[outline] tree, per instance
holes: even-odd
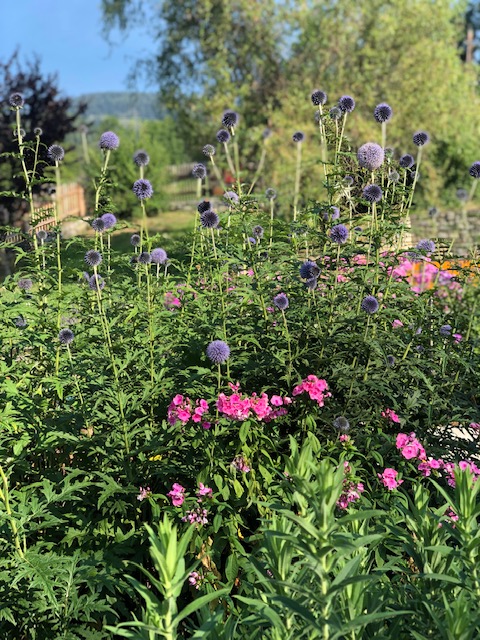
[[[21,110],[22,127],[25,131],[26,155],[28,161],[28,146],[35,141],[34,129],[38,127],[42,130],[41,158],[46,160],[46,150],[50,145],[62,143],[68,133],[74,131],[76,118],[85,112],[86,104],[82,103],[75,105],[71,99],[62,95],[58,86],[57,76],[53,74],[44,74],[41,69],[40,60],[36,57],[22,65],[18,50],[5,62],[0,62],[0,94],[2,98],[0,113],[0,153],[4,154],[0,168],[0,191],[9,191],[22,192],[24,188],[24,181],[21,174],[18,159],[10,154],[18,153],[18,143],[14,136],[15,111],[11,109],[8,100],[11,94],[17,92],[23,95],[25,103]],[[0,224],[15,225],[23,216],[26,210],[26,203],[20,199],[2,196],[0,200]],[[38,168],[41,174],[44,163],[39,163]],[[39,191],[38,184],[35,190]]]

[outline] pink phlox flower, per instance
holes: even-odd
[[[208,512],[205,508],[197,507],[197,508],[190,510],[186,512],[185,516],[181,517],[183,522],[187,522],[191,524],[195,524],[197,528],[202,525],[208,524]]]
[[[233,460],[231,464],[234,468],[244,473],[248,473],[251,469],[248,465],[245,459],[242,455],[237,455]]]
[[[381,416],[386,419],[394,423],[400,423],[400,419],[396,413],[391,409],[388,408],[383,411],[382,410]]]
[[[206,430],[209,430],[211,427],[211,423],[207,421],[203,421],[205,422],[202,422],[202,428]]]
[[[137,495],[137,500],[142,501],[147,498],[151,496],[152,494],[150,487],[145,487],[147,488],[140,487],[140,491],[138,497]]]
[[[339,437],[340,442],[345,443],[350,441],[351,439],[349,435],[347,434],[341,434]]]
[[[311,399],[316,401],[319,406],[323,408],[325,398],[330,397],[331,393],[328,390],[328,383],[323,379],[319,379],[316,375],[311,374],[293,389],[293,395],[296,396],[302,393],[308,393]]]
[[[462,341],[463,337],[462,335],[458,333],[456,333],[452,334],[452,336],[455,340],[456,343],[458,343]]]
[[[164,304],[167,309],[177,308],[181,306],[181,302],[180,300],[174,293],[170,292],[166,292],[165,295],[164,300]]]
[[[272,405],[277,407],[283,405],[283,400],[280,396],[276,395],[272,395],[270,401]]]
[[[400,449],[402,455],[405,459],[409,460],[417,457],[423,460],[426,459],[426,453],[422,445],[418,440],[414,432],[412,432],[408,435],[403,433],[398,433],[396,440],[396,445],[398,449]]]
[[[185,494],[185,488],[178,483],[174,483],[170,492],[167,493],[167,496],[171,498],[172,504],[177,507],[182,505],[185,499],[184,492]]]
[[[269,400],[267,394],[263,393],[259,398],[254,392],[250,400],[250,406],[253,411],[257,417],[261,420],[268,418],[272,410],[269,404]]]
[[[190,419],[192,411],[192,407],[190,398],[177,394],[173,399],[168,408],[167,416],[169,424],[173,426],[178,421],[185,423]]]
[[[480,423],[472,422],[469,425],[469,427],[476,430],[480,430]]]
[[[198,423],[202,421],[202,417],[204,413],[205,413],[209,410],[209,406],[206,400],[202,399],[198,400],[196,400],[196,407],[193,414],[192,419],[195,423]]]
[[[199,484],[199,488],[197,492],[197,496],[200,497],[204,496],[210,498],[214,497],[213,496],[213,490],[209,487],[205,486],[204,484],[200,482]]]
[[[244,420],[248,418],[250,413],[251,403],[249,398],[242,398],[239,394],[235,393],[228,397],[222,393],[218,395],[217,404],[217,408],[219,412],[231,418],[239,420]]]
[[[382,474],[377,474],[379,478],[383,484],[387,489],[392,490],[396,489],[399,485],[403,483],[403,480],[397,480],[398,472],[392,468],[386,468]]]
[[[398,319],[396,319],[392,322],[392,326],[394,329],[405,326],[404,325],[403,322]]]

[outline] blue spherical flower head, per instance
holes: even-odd
[[[264,234],[264,228],[260,225],[255,225],[252,230],[253,234],[254,237],[259,239],[263,238]]]
[[[19,316],[14,319],[14,323],[16,327],[22,329],[26,327],[28,323],[27,323],[26,319],[22,316]]]
[[[223,198],[229,203],[233,203],[237,204],[239,202],[239,198],[238,194],[233,191],[227,191],[223,194]]]
[[[63,160],[65,155],[64,149],[59,145],[52,145],[48,148],[47,153],[47,155],[50,160],[54,162],[59,162]]]
[[[148,252],[143,252],[138,255],[138,262],[145,265],[150,264],[152,261],[151,254]]]
[[[267,188],[265,192],[265,195],[267,199],[271,200],[275,199],[277,195],[276,191],[272,188]]]
[[[304,141],[305,137],[304,133],[300,131],[298,131],[294,133],[292,137],[293,142],[298,143],[300,143]]]
[[[21,290],[28,291],[33,287],[33,281],[29,278],[20,278],[17,283],[17,285]]]
[[[102,221],[103,220],[105,227],[104,225],[105,230],[107,230],[113,228],[117,222],[117,220],[116,216],[112,213],[106,213],[101,216]]]
[[[427,239],[422,239],[417,243],[416,248],[417,249],[423,252],[428,253],[432,253],[434,252],[436,247],[434,241]]]
[[[400,177],[399,173],[397,171],[393,170],[388,174],[388,180],[393,183],[397,183],[399,181]]]
[[[92,228],[97,232],[100,233],[104,231],[106,227],[105,224],[104,220],[101,218],[95,218],[91,223]]]
[[[308,289],[312,291],[315,290],[318,284],[318,279],[314,277],[312,278],[310,278],[305,281],[305,285]]]
[[[343,183],[347,186],[351,186],[354,182],[354,178],[350,175],[346,175],[343,179]]]
[[[469,197],[469,194],[467,190],[463,188],[458,188],[456,191],[456,197],[461,201],[467,201]]]
[[[327,99],[327,95],[324,91],[317,89],[312,92],[311,97],[312,102],[314,106],[318,106],[323,105],[326,103]]]
[[[338,120],[342,117],[342,113],[343,113],[340,107],[334,107],[329,110],[329,114],[330,118],[334,120]]]
[[[67,345],[71,344],[73,342],[74,338],[74,334],[70,329],[66,328],[61,330],[60,331],[58,335],[58,339],[62,344]]]
[[[347,418],[343,416],[338,416],[338,417],[334,419],[333,424],[334,427],[338,430],[343,433],[347,433],[349,431],[350,427],[350,426],[349,422]]]
[[[48,235],[48,233],[44,230],[39,230],[36,235],[38,240],[41,242],[43,242],[47,239]]]
[[[97,290],[98,285],[98,289],[102,290],[105,286],[105,282],[101,275],[95,274],[93,274],[89,279],[88,283],[91,290]]]
[[[340,224],[331,228],[330,233],[330,237],[332,241],[338,244],[344,244],[348,239],[349,233],[347,228],[344,224]]]
[[[341,97],[338,102],[338,106],[343,113],[352,113],[355,108],[355,101],[352,96],[346,95],[341,96]]]
[[[415,161],[413,156],[410,154],[405,154],[400,158],[399,163],[402,168],[407,168],[407,169],[412,167]]]
[[[138,179],[133,185],[132,190],[133,192],[139,200],[144,200],[150,198],[153,194],[153,189],[151,184],[148,180],[144,179]]]
[[[374,117],[377,122],[381,123],[386,122],[390,120],[393,114],[393,109],[386,103],[380,103],[375,107],[374,112]]]
[[[201,213],[210,209],[211,209],[211,205],[210,201],[203,201],[198,204],[197,209],[198,212]]]
[[[200,222],[203,228],[214,228],[218,227],[219,221],[219,217],[217,213],[210,209],[211,210],[204,211],[200,216]]]
[[[300,267],[300,277],[306,280],[309,280],[313,278],[317,279],[320,274],[320,269],[315,261],[306,260]]]
[[[210,144],[206,144],[202,149],[203,154],[206,156],[211,158],[214,154],[215,156],[215,151],[216,151],[214,146]]]
[[[113,150],[118,148],[119,144],[119,137],[115,133],[111,131],[107,131],[102,134],[99,141],[99,147],[104,150]]]
[[[232,110],[228,110],[224,112],[221,122],[223,126],[229,129],[233,129],[238,124],[239,118],[238,113]]]
[[[204,164],[200,163],[196,163],[198,164],[195,164],[192,170],[192,175],[197,178],[199,179],[203,179],[205,178],[207,174],[207,170]]]
[[[372,314],[377,312],[379,308],[379,304],[377,300],[373,295],[369,295],[364,298],[361,303],[361,309],[367,313]]]
[[[139,234],[132,234],[131,239],[130,237],[130,242],[132,246],[136,247],[140,246],[141,242],[141,238]]]
[[[133,159],[135,164],[140,167],[149,165],[150,159],[150,158],[147,152],[143,150],[138,150],[133,154]]]
[[[224,144],[229,142],[230,138],[231,137],[229,132],[228,131],[224,129],[219,129],[221,130],[217,131],[216,137],[218,141],[219,142]]]
[[[358,161],[360,166],[371,171],[378,169],[384,163],[384,149],[379,145],[377,143],[367,142],[358,149],[357,155]]]
[[[289,301],[288,298],[285,293],[278,293],[273,299],[273,303],[279,310],[283,311],[287,309],[289,305]]]
[[[249,237],[248,240],[249,243],[253,245],[256,245],[257,241],[256,238],[252,237]]]
[[[386,359],[387,365],[387,366],[392,367],[395,365],[395,357],[392,355],[387,355]]]
[[[94,267],[99,265],[102,261],[102,257],[101,253],[93,249],[86,252],[85,257],[85,261],[90,267]]]
[[[230,348],[224,341],[220,340],[215,340],[210,343],[207,347],[206,352],[207,357],[215,364],[221,364],[225,362],[230,356]]]
[[[423,146],[429,142],[430,138],[428,133],[424,131],[418,131],[413,134],[413,143],[417,146]]]
[[[469,170],[469,175],[476,179],[480,179],[480,161],[475,161],[471,166]]]
[[[442,325],[439,330],[440,335],[446,337],[451,335],[452,327],[451,325],[447,324],[443,325]]]
[[[33,130],[34,135],[37,137],[39,137],[43,135],[43,130],[39,127],[35,127]]]
[[[13,92],[9,97],[9,101],[8,99],[10,106],[11,106],[15,108],[20,108],[24,106],[24,102],[25,102],[22,94],[18,92]]]
[[[371,185],[367,185],[363,190],[363,197],[368,201],[372,203],[376,203],[380,201],[383,195],[382,190],[378,185],[373,184]]]
[[[165,264],[167,261],[168,257],[166,251],[162,248],[156,248],[152,250],[151,255],[152,262],[156,264]]]

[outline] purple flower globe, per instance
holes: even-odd
[[[141,242],[141,238],[139,234],[132,234],[131,239],[130,237],[130,242],[132,246],[136,247],[140,246]]]
[[[235,203],[235,204],[239,202],[239,198],[238,194],[233,191],[227,191],[223,194],[223,198],[228,201],[227,202],[231,203]]]
[[[132,190],[133,192],[139,200],[144,200],[150,198],[154,192],[151,184],[148,180],[144,179],[138,179],[133,185]]]
[[[227,143],[230,139],[230,134],[227,130],[223,129],[218,130],[216,136],[218,142],[223,143]]]
[[[102,261],[102,257],[101,253],[97,251],[92,249],[92,250],[87,251],[84,258],[86,263],[91,267],[95,267],[99,265]]]
[[[104,150],[113,150],[118,148],[120,142],[118,137],[113,131],[108,131],[103,133],[100,137],[99,143],[99,147]]]
[[[306,260],[300,267],[300,277],[306,280],[309,280],[313,278],[317,278],[320,274],[320,269],[315,261]]]
[[[379,304],[377,300],[373,295],[369,295],[364,298],[361,303],[361,309],[367,313],[372,314],[377,312],[379,308]]]
[[[433,253],[435,250],[436,246],[434,241],[427,239],[422,239],[417,243],[416,248],[421,251],[427,253]]]
[[[228,110],[224,112],[222,119],[222,124],[223,126],[231,129],[238,125],[239,117],[238,113],[232,110]]]
[[[210,201],[203,201],[198,204],[197,209],[198,212],[201,213],[210,209],[211,209],[211,205]]]
[[[330,118],[333,120],[339,120],[342,116],[342,109],[339,107],[334,107],[330,109],[329,114]]]
[[[106,213],[101,216],[102,221],[103,220],[105,227],[104,225],[105,230],[107,230],[113,228],[117,222],[117,220],[116,216],[112,213]]]
[[[288,298],[285,293],[278,293],[273,299],[273,303],[279,310],[283,311],[288,308],[289,304],[289,302]]]
[[[61,344],[68,345],[72,343],[74,339],[74,333],[70,330],[71,329],[65,328],[59,331],[58,338]]]
[[[344,244],[348,239],[349,233],[347,228],[344,224],[340,224],[331,228],[330,233],[330,237],[332,241],[338,244]]]
[[[323,105],[326,103],[327,99],[327,95],[324,91],[317,89],[312,92],[311,97],[312,102],[314,106],[318,106]]]
[[[292,137],[293,142],[298,143],[303,142],[305,138],[304,132],[298,131],[294,133]]]
[[[478,179],[480,178],[480,161],[475,161],[471,166],[469,170],[469,173],[473,178]]]
[[[217,213],[210,209],[209,210],[202,212],[200,216],[200,222],[203,228],[217,228],[219,223],[219,217]]]
[[[400,158],[399,163],[402,168],[411,168],[415,162],[414,157],[410,154],[405,154]]]
[[[198,164],[195,164],[192,170],[192,175],[198,179],[203,179],[205,178],[207,174],[207,170],[204,164],[200,163],[196,163]]]
[[[105,286],[105,281],[101,276],[97,274],[93,274],[93,275],[89,277],[88,284],[90,289],[93,290],[97,290],[97,286],[101,291]]]
[[[367,185],[363,190],[363,197],[368,201],[372,203],[376,203],[381,200],[383,195],[382,190],[378,185],[373,184],[371,185]]]
[[[347,433],[350,429],[350,425],[348,419],[343,416],[339,416],[335,418],[333,422],[333,426],[338,430],[343,433]]]
[[[138,255],[138,262],[142,264],[147,265],[151,263],[152,261],[151,254],[148,252],[143,252]]]
[[[18,92],[13,92],[9,97],[9,101],[8,99],[10,106],[11,106],[15,108],[20,108],[24,106],[24,102],[25,102],[22,94]]]
[[[105,228],[105,223],[103,219],[101,218],[95,218],[91,223],[92,228],[97,232],[100,233],[104,231],[106,227]]]
[[[352,96],[346,95],[341,96],[341,97],[338,102],[338,106],[344,114],[345,113],[352,113],[355,108],[355,101]]]
[[[372,171],[379,168],[384,163],[384,150],[378,143],[367,142],[358,149],[357,156],[359,164],[362,167]]]
[[[216,151],[214,146],[210,144],[206,144],[202,149],[202,153],[206,156],[209,157],[211,157],[216,154],[215,153]]]
[[[451,335],[452,327],[451,325],[447,324],[443,325],[442,325],[439,330],[440,335],[446,337]]]
[[[265,195],[267,199],[272,200],[276,198],[277,196],[277,195],[276,191],[272,188],[267,188],[265,192]]]
[[[20,278],[17,283],[17,286],[22,290],[26,291],[30,290],[33,286],[33,281],[29,278]]]
[[[47,153],[47,155],[50,160],[54,162],[59,162],[63,160],[65,155],[65,152],[63,148],[59,145],[52,145],[48,148]]]
[[[393,114],[393,109],[386,103],[380,103],[375,107],[374,112],[374,117],[377,122],[381,123],[386,122],[390,120]]]
[[[138,150],[134,153],[133,158],[133,160],[136,165],[140,167],[142,166],[146,166],[150,163],[150,158],[147,152],[143,150]]]
[[[206,352],[207,357],[215,364],[220,364],[225,362],[230,356],[230,349],[227,344],[223,341],[219,340],[215,340],[210,343],[207,347]]]
[[[157,248],[153,249],[150,255],[151,255],[152,262],[156,264],[165,264],[168,258],[166,251],[162,248]]]
[[[416,146],[423,146],[429,142],[430,138],[428,133],[424,131],[418,131],[413,134],[413,141]]]

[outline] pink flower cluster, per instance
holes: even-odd
[[[331,394],[328,390],[328,384],[324,379],[320,379],[314,375],[310,375],[293,389],[293,395],[296,396],[307,392],[311,399],[316,401],[319,406],[323,408],[325,399],[331,396]]]
[[[210,423],[203,421],[202,415],[209,411],[209,406],[206,400],[202,399],[195,401],[195,408],[193,405],[191,399],[180,394],[177,394],[173,399],[168,408],[168,422],[173,426],[179,421],[185,424],[191,419],[193,422],[198,423],[202,422],[202,426],[206,429],[210,427]]]
[[[197,492],[198,502],[202,502],[202,498],[205,497],[211,499],[213,496],[213,490],[209,487],[205,486],[204,484],[200,482],[199,484],[199,488]]]
[[[400,419],[398,415],[391,409],[388,408],[383,411],[382,410],[381,416],[386,419],[392,422],[393,423],[400,423]]]
[[[346,476],[343,481],[343,486],[342,493],[336,503],[339,508],[345,510],[347,509],[350,503],[354,502],[360,498],[360,494],[364,491],[364,487],[363,483],[357,483],[350,477],[351,469],[348,461],[344,461],[344,468]]]
[[[177,483],[174,483],[170,492],[167,493],[167,496],[171,498],[172,504],[177,507],[182,505],[185,499],[185,488],[181,485]]]
[[[396,440],[396,445],[405,459],[409,460],[415,458],[426,459],[426,454],[423,447],[416,437],[414,432],[412,432],[408,435],[403,433],[398,433]]]
[[[190,524],[194,524],[198,527],[202,525],[208,524],[208,510],[199,506],[194,509],[186,511],[186,515],[182,517],[182,522],[187,522]]]
[[[195,571],[191,571],[189,575],[188,580],[190,585],[195,587],[198,591],[205,581],[205,577]]]
[[[234,468],[244,473],[248,473],[251,469],[251,468],[247,463],[246,459],[241,455],[237,455],[233,460],[231,464]]]
[[[235,420],[245,420],[252,417],[268,422],[287,413],[285,406],[291,404],[291,398],[274,395],[269,398],[265,392],[259,396],[254,392],[250,397],[239,394],[239,385],[228,383],[233,392],[229,397],[223,393],[219,394],[217,402],[217,408],[220,414]]]
[[[379,478],[383,484],[387,489],[392,490],[396,489],[399,485],[403,483],[403,480],[397,480],[398,473],[395,469],[391,468],[386,468],[382,474],[377,474]]]
[[[152,494],[150,487],[145,487],[147,488],[140,487],[140,491],[138,497],[137,495],[137,500],[142,501],[147,498],[149,498]]]

